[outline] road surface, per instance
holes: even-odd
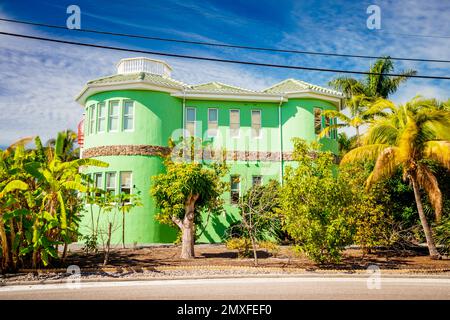
[[[284,278],[253,278],[164,280],[101,282],[92,282],[34,285],[0,286],[0,299],[152,299],[218,299],[222,300],[237,299],[250,299],[254,300],[275,299],[435,299],[450,300],[450,278],[446,277],[435,278],[429,277],[420,278],[396,277],[383,277],[376,279],[365,277],[288,277]]]

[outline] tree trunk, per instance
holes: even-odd
[[[67,255],[68,244],[66,243],[64,243],[63,251],[62,256],[62,263],[64,263],[66,259]]]
[[[423,211],[423,208],[418,186],[417,184],[416,177],[412,175],[411,179],[413,187],[415,199],[420,219],[425,235],[427,244],[431,258],[436,259],[440,257],[439,252],[438,252],[434,242],[431,229],[428,223],[425,215]]]
[[[126,212],[122,211],[122,248],[125,248],[125,213]]]
[[[194,228],[190,227],[183,227],[182,232],[182,247],[181,258],[184,259],[192,259],[195,257],[194,246],[194,242],[195,238],[194,233]]]
[[[254,258],[254,265],[256,266],[258,265],[257,250],[256,246],[256,242],[253,236],[251,234],[250,236],[253,250]]]
[[[108,263],[109,259],[110,245],[111,241],[112,229],[112,223],[109,223],[108,226],[108,230],[107,241],[106,248],[103,265],[106,265]]]
[[[185,207],[185,215],[182,222],[178,220],[177,225],[181,228],[182,232],[182,246],[181,259],[193,259],[195,256],[194,248],[195,240],[195,227],[194,223],[195,207],[195,203],[199,196],[197,195],[191,195],[186,202]]]

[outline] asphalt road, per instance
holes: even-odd
[[[290,277],[288,278],[239,278],[227,279],[175,280],[128,281],[108,282],[92,282],[34,285],[8,286],[0,287],[0,299],[152,299],[218,299],[222,300],[235,299],[252,299],[256,300],[273,299],[441,299],[450,300],[450,278],[431,278],[383,277],[379,278],[357,277]]]

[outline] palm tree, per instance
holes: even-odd
[[[425,216],[420,193],[420,189],[424,189],[427,193],[435,212],[436,219],[438,222],[442,214],[442,197],[437,180],[429,165],[430,161],[436,162],[445,168],[450,170],[450,118],[450,111],[441,109],[435,100],[428,100],[417,97],[404,105],[395,106],[388,100],[379,100],[377,103],[393,110],[389,115],[374,122],[364,137],[363,145],[348,152],[342,159],[341,165],[355,160],[376,159],[374,169],[365,183],[368,189],[378,180],[392,176],[399,166],[403,172],[403,178],[412,184],[417,208],[431,258],[438,258],[439,254],[435,245],[430,227]]]
[[[396,92],[401,84],[407,81],[410,76],[417,74],[417,71],[413,70],[400,71],[398,76],[387,76],[386,74],[391,73],[396,69],[391,58],[388,56],[377,60],[370,68],[368,72],[369,72],[363,80],[359,80],[351,77],[339,77],[330,81],[328,84],[336,89],[344,92],[349,98],[355,95],[360,95],[362,94],[368,97],[381,98],[387,99],[392,94]]]
[[[362,80],[349,77],[339,77],[329,82],[329,85],[342,92],[346,95],[345,104],[349,109],[350,113],[349,117],[342,112],[330,110],[324,111],[323,115],[330,118],[338,118],[341,123],[335,123],[328,126],[320,133],[319,137],[325,136],[330,130],[348,127],[353,127],[356,131],[356,144],[359,145],[360,133],[361,126],[368,124],[376,115],[382,115],[382,109],[371,106],[372,102],[379,98],[385,98],[397,91],[399,87],[403,82],[407,81],[410,76],[415,75],[418,71],[412,70],[401,71],[399,76],[387,76],[386,74],[394,71],[394,65],[390,57],[385,57],[377,60],[370,68],[368,75]]]
[[[368,97],[363,94],[358,95],[353,95],[345,101],[350,113],[349,117],[342,112],[335,110],[326,110],[321,114],[328,118],[336,118],[340,120],[340,123],[334,123],[324,128],[320,133],[318,137],[321,138],[328,134],[331,130],[344,128],[347,127],[351,127],[355,129],[356,133],[356,144],[359,145],[360,135],[360,128],[371,121],[376,115],[384,115],[382,107],[379,105],[373,105],[373,98]]]

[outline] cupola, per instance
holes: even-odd
[[[166,62],[160,60],[152,59],[144,57],[139,57],[135,58],[129,58],[121,59],[117,65],[117,74],[127,74],[143,72],[162,76],[163,77],[170,77],[172,69]]]

